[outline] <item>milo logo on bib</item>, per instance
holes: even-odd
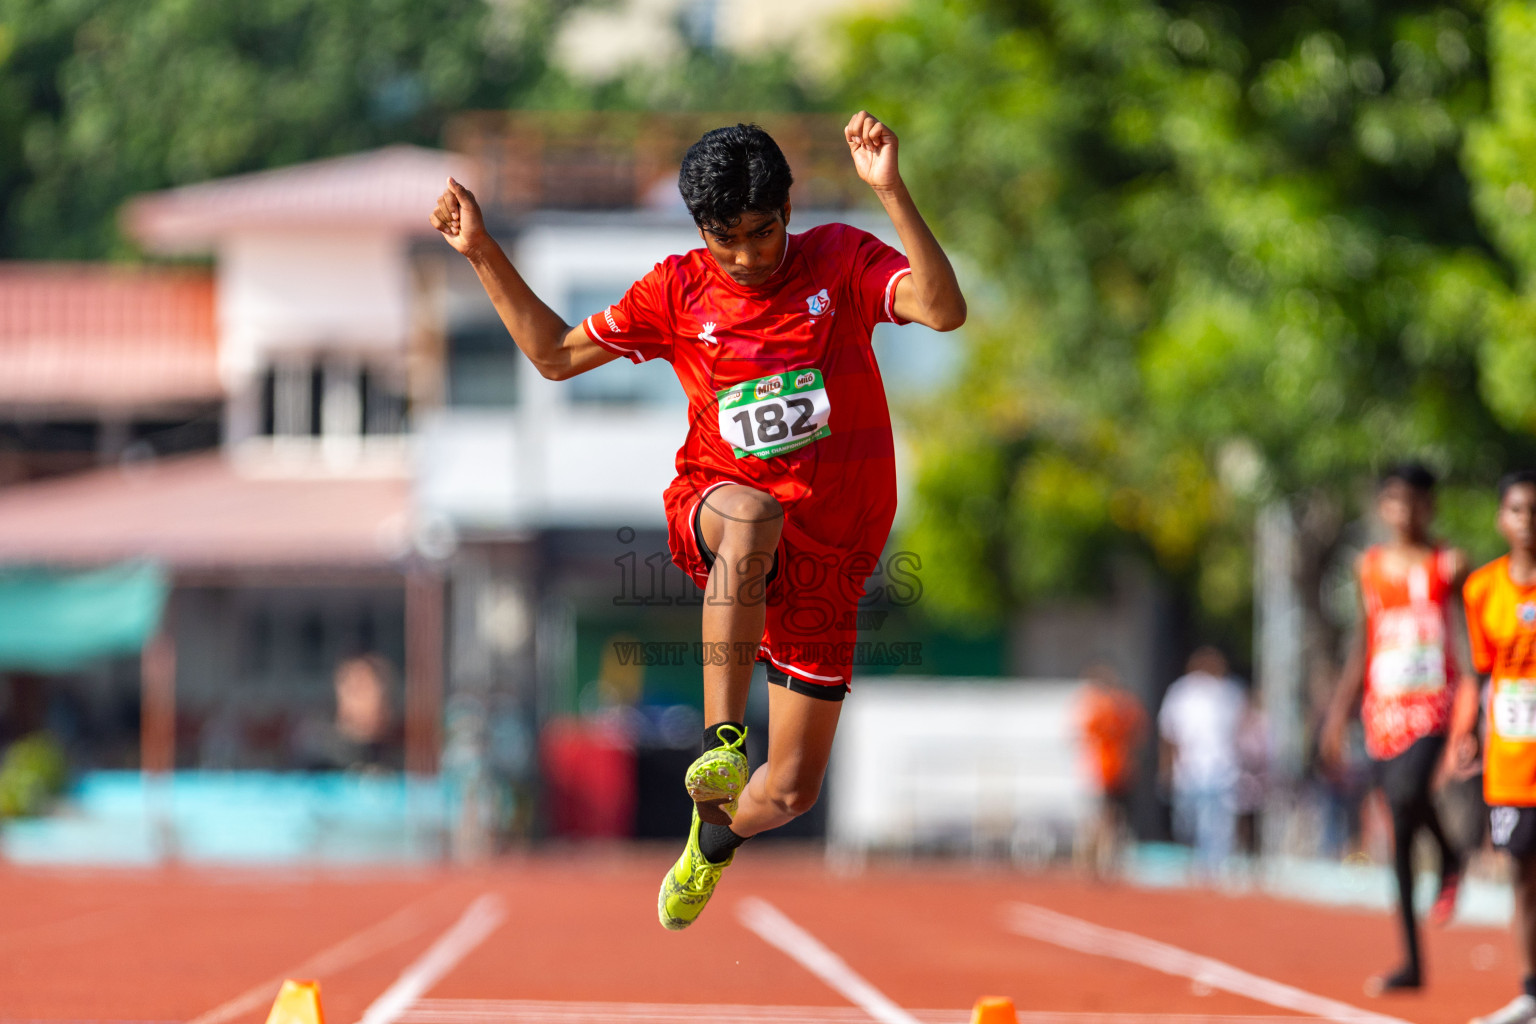
[[[737,458],[752,456],[767,459],[799,449],[829,434],[830,404],[819,369],[806,369],[771,375],[717,391],[719,403],[718,421],[721,437],[731,445]]]

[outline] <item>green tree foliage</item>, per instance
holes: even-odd
[[[1492,87],[1488,112],[1468,133],[1464,162],[1474,183],[1474,204],[1493,241],[1512,267],[1513,288],[1498,308],[1482,350],[1483,390],[1502,422],[1529,431],[1536,430],[1536,388],[1531,387],[1536,361],[1536,190],[1536,67],[1530,58],[1536,51],[1536,8],[1528,3],[1501,3],[1492,9],[1489,28]]]
[[[114,221],[121,202],[135,193],[399,142],[438,145],[446,119],[461,110],[524,107],[552,109],[807,109],[813,94],[790,60],[779,52],[736,57],[686,34],[682,57],[660,69],[630,72],[603,83],[574,82],[550,65],[550,44],[566,16],[590,0],[255,0],[237,3],[198,3],[191,0],[0,0],[0,256],[11,258],[97,257],[128,252]]]
[[[926,436],[911,545],[930,554],[924,568],[929,608],[961,620],[994,620],[1021,601],[1094,587],[1111,556],[1128,549],[1155,561],[1210,621],[1248,621],[1253,514],[1262,502],[1292,501],[1303,534],[1303,577],[1316,613],[1322,573],[1373,468],[1411,454],[1451,473],[1441,504],[1451,532],[1489,534],[1487,488],[1500,470],[1536,456],[1524,428],[1536,422],[1530,379],[1536,300],[1509,302],[1509,284],[1536,270],[1529,157],[1536,154],[1536,71],[1529,66],[1536,23],[1527,4],[1509,5],[1493,21],[1522,77],[1493,85],[1493,120],[1474,137],[1478,217],[1460,156],[1464,133],[1490,106],[1482,5],[1474,2],[1224,4],[1116,0],[915,0],[898,14],[852,25],[849,90],[901,128],[906,166],[944,241],[964,255],[988,288],[971,319],[967,366]]]
[[[271,0],[213,4],[179,0],[0,0],[0,251],[10,257],[86,257],[103,255],[118,246],[114,220],[118,205],[132,193],[396,142],[438,143],[445,116],[464,108],[503,107],[547,79],[546,37],[570,2],[489,5],[482,0]]]
[[[712,113],[725,111],[798,112],[830,109],[828,92],[785,51],[770,50],[759,53],[734,53],[686,36],[684,52],[674,61],[657,68],[628,70],[609,80],[583,89],[564,88],[562,104],[583,109],[635,110]]]
[[[68,780],[67,760],[62,747],[52,735],[38,731],[13,742],[0,757],[0,819],[41,814],[63,790]]]

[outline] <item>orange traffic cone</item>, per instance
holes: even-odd
[[[315,981],[303,981],[287,980],[283,983],[265,1024],[324,1024],[324,1017],[321,1005],[319,983]]]
[[[1009,997],[983,997],[975,1004],[970,1024],[1017,1024],[1017,1017],[1014,1005]]]

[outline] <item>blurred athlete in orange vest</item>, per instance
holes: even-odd
[[[1444,924],[1452,914],[1462,868],[1461,857],[1446,838],[1432,802],[1432,792],[1443,757],[1459,673],[1452,645],[1451,613],[1467,568],[1463,552],[1441,546],[1428,535],[1434,512],[1435,476],[1420,463],[1405,463],[1388,470],[1381,478],[1377,500],[1377,514],[1392,534],[1387,543],[1370,547],[1357,562],[1362,622],[1340,678],[1322,736],[1321,752],[1325,765],[1340,765],[1347,722],[1358,701],[1374,778],[1390,809],[1394,835],[1394,858],[1405,959],[1398,971],[1370,979],[1366,990],[1372,994],[1421,988],[1423,971],[1413,901],[1412,849],[1419,829],[1427,830],[1440,849],[1440,892],[1430,919]]]
[[[1495,847],[1509,852],[1515,863],[1515,930],[1524,970],[1523,993],[1500,1010],[1475,1020],[1473,1024],[1530,1024],[1536,1020],[1536,470],[1508,474],[1499,482],[1498,530],[1509,545],[1509,553],[1471,574],[1464,589],[1473,666],[1486,681],[1488,714],[1484,760],[1484,795],[1490,807],[1490,834]],[[1452,752],[1463,764],[1473,756],[1478,685],[1463,683],[1452,732]]]
[[[1117,868],[1128,824],[1129,798],[1135,779],[1135,757],[1146,731],[1146,714],[1139,700],[1122,686],[1114,668],[1101,663],[1089,667],[1083,671],[1084,685],[1078,697],[1077,712],[1087,773],[1101,795],[1096,816],[1087,829],[1079,850],[1079,859],[1097,878],[1113,874]]]

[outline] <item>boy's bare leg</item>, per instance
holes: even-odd
[[[1536,956],[1536,857],[1517,857],[1512,855],[1512,868],[1514,895],[1513,931],[1524,971],[1521,994],[1505,1006],[1481,1017],[1473,1018],[1470,1024],[1532,1024],[1536,1019]]]
[[[752,774],[729,828],[738,836],[749,837],[787,823],[815,805],[827,767],[842,703],[799,694],[782,686],[769,686],[770,718],[768,760]]]
[[[1514,858],[1514,930],[1525,978],[1536,977],[1536,858]]]
[[[764,631],[766,611],[766,581],[782,529],[783,512],[777,501],[768,494],[743,485],[729,484],[709,492],[700,503],[699,524],[706,545],[715,555],[702,610],[702,638],[707,652],[726,652],[726,657],[706,657],[703,672],[705,726],[744,720],[755,656]]]

